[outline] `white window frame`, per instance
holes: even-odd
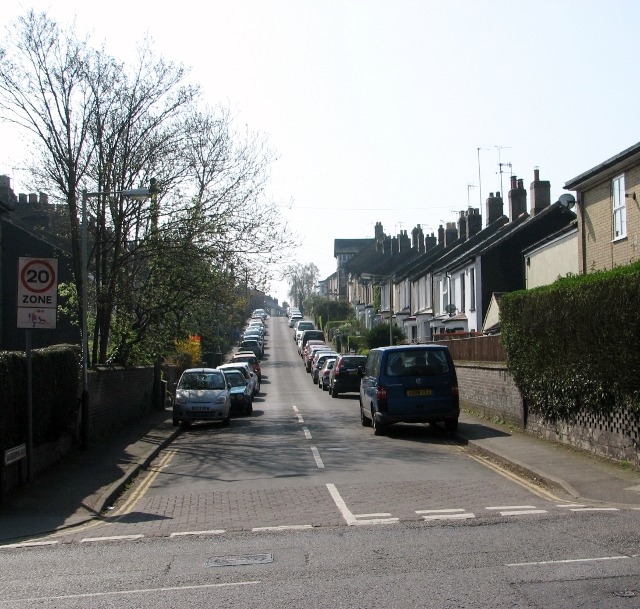
[[[612,180],[612,217],[613,241],[626,238],[627,234],[625,188],[625,178],[623,173]]]

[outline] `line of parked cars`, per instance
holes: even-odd
[[[235,413],[248,416],[252,414],[254,397],[260,392],[262,376],[260,361],[264,354],[267,314],[263,309],[256,309],[253,313],[241,337],[239,350],[233,356],[229,363],[220,365],[216,368],[196,368],[188,369],[183,372],[177,385],[173,411],[173,424],[187,428],[195,421],[220,421],[224,427],[230,424],[231,414]]]
[[[442,345],[401,345],[372,349],[367,355],[339,354],[326,344],[323,332],[312,329],[300,329],[301,324],[310,322],[298,321],[294,326],[294,337],[298,342],[298,348],[307,372],[311,375],[312,382],[335,398],[342,394],[350,392],[358,393],[360,417],[363,426],[372,426],[376,435],[383,435],[389,426],[398,423],[444,423],[445,430],[452,436],[457,432],[460,411],[458,383],[454,364],[447,347]]]

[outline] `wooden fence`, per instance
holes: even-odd
[[[454,361],[499,362],[506,362],[506,357],[500,335],[492,335],[488,336],[480,336],[469,338],[452,338],[448,340],[439,338],[438,344],[446,344],[450,351]]]

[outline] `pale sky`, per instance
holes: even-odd
[[[323,278],[334,272],[333,239],[371,237],[377,220],[392,236],[419,223],[430,232],[468,206],[479,207],[478,150],[480,146],[482,199],[501,188],[497,154],[529,188],[535,166],[539,166],[541,179],[551,180],[552,202],[563,192],[563,183],[640,140],[640,95],[638,25],[640,21],[640,2],[633,0],[543,0],[524,2],[517,0],[216,0],[167,3],[113,0],[105,4],[62,0],[21,4],[10,0],[2,5],[5,24],[31,5],[65,24],[75,16],[79,33],[91,33],[95,45],[104,41],[110,53],[124,60],[131,57],[135,42],[148,33],[163,56],[192,67],[191,80],[201,84],[207,104],[226,103],[238,114],[238,123],[267,134],[280,159],[272,167],[271,195],[288,208],[283,212],[302,242],[291,258],[299,262],[316,262]],[[0,172],[13,176],[16,190],[21,190],[20,147],[12,130],[0,123]],[[286,299],[286,285],[274,282],[270,292],[281,300]],[[510,168],[504,167],[503,188],[508,190]]]

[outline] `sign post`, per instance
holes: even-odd
[[[27,443],[26,447],[27,457],[27,474],[28,482],[33,482],[33,409],[32,386],[31,333],[33,329],[55,329],[57,318],[58,259],[21,257],[18,259],[17,328],[25,328],[25,349],[27,372]]]

